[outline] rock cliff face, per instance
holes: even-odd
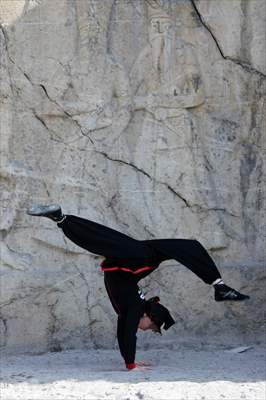
[[[9,351],[55,351],[66,348],[111,347],[115,342],[115,316],[104,291],[102,273],[99,268],[100,257],[88,253],[67,240],[51,221],[26,216],[25,209],[33,202],[60,202],[65,213],[75,214],[107,225],[139,239],[166,238],[196,238],[208,249],[228,283],[242,289],[253,297],[248,305],[215,304],[211,290],[183,267],[174,262],[165,263],[142,283],[142,287],[148,295],[159,294],[163,303],[169,305],[178,322],[165,337],[169,346],[194,339],[197,345],[211,342],[219,344],[258,340],[262,337],[262,315],[265,250],[265,127],[266,60],[265,53],[266,6],[264,0],[101,0],[0,0],[1,85],[0,90],[1,136],[0,193],[1,277],[0,332],[2,348]],[[151,344],[159,346],[160,340],[141,335],[140,344],[146,348]]]

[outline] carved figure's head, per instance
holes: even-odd
[[[165,73],[166,75],[174,63],[175,52],[174,50],[175,44],[175,25],[170,16],[162,7],[154,7],[148,6],[148,18],[149,24],[148,33],[149,41],[151,48],[152,62],[153,66],[160,76],[165,77]]]
[[[149,7],[148,9],[149,31],[149,41],[151,42],[155,39],[159,37],[161,38],[170,37],[172,36],[173,26],[173,24],[170,16],[161,8],[155,8]]]

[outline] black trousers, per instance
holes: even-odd
[[[181,239],[136,240],[120,232],[95,222],[72,215],[67,215],[64,221],[58,225],[69,239],[76,244],[92,253],[103,256],[107,259],[104,262],[105,270],[112,270],[117,266],[122,270],[128,270],[133,273],[137,281],[145,277],[158,267],[160,263],[166,260],[174,259],[188,268],[207,284],[212,283],[221,276],[214,262],[206,250],[197,240]]]

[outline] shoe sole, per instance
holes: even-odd
[[[56,204],[52,204],[48,206],[40,205],[35,205],[30,208],[27,210],[27,214],[33,216],[44,216],[49,214],[60,210],[61,209],[60,205]]]
[[[216,299],[215,300],[216,302],[231,301],[235,302],[240,301],[245,301],[250,300],[250,297],[242,299],[218,299],[220,300]]]

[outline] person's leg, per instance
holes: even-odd
[[[70,240],[79,246],[95,254],[101,255],[105,257],[122,259],[131,258],[146,259],[152,257],[153,252],[147,245],[113,229],[92,221],[72,215],[63,215],[60,205],[50,205],[46,206],[40,205],[35,205],[28,209],[27,214],[34,216],[41,216],[46,217],[56,222],[58,226]]]
[[[206,250],[197,240],[181,239],[160,239],[156,240],[150,240],[144,241],[155,250],[162,261],[172,259],[174,259],[188,268],[206,283],[214,286],[215,292],[215,301],[235,300],[238,301],[247,299],[250,297],[240,293],[224,284],[219,271],[215,263]]]
[[[148,245],[155,249],[155,250],[162,261],[172,259],[174,259],[182,264],[188,268],[207,284],[212,284],[216,280],[222,278],[213,260],[210,256],[206,250],[197,240],[181,239],[159,239],[157,240],[149,240],[145,241]]]

